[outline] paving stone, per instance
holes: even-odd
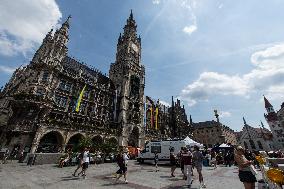
[[[186,188],[185,182],[182,178],[180,168],[176,168],[176,177],[170,177],[170,166],[163,166],[159,167],[159,171],[155,173],[155,167],[152,165],[140,165],[134,161],[130,161],[128,167],[128,179],[129,183],[125,185],[123,177],[117,184],[113,174],[119,169],[115,163],[111,163],[95,165],[91,165],[87,171],[87,179],[83,179],[82,177],[73,177],[72,174],[76,167],[69,167],[59,168],[54,165],[48,164],[44,165],[28,166],[24,164],[13,163],[5,164],[0,164],[0,188],[7,189],[43,189],[41,188],[50,189],[74,188],[87,189],[108,189],[110,188],[119,189],[177,189]],[[238,169],[235,167],[219,167],[216,169],[209,167],[204,167],[203,170],[204,179],[208,189],[241,189],[244,187],[238,178]],[[194,181],[192,187],[194,189],[199,188],[198,175],[194,168]]]

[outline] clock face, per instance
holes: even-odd
[[[138,52],[138,49],[137,44],[136,46],[133,42],[131,45],[132,49],[136,52]]]

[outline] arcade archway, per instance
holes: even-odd
[[[63,143],[63,137],[59,132],[55,131],[53,131],[46,133],[40,140],[40,141],[36,152],[49,153],[56,153],[61,151]]]
[[[71,149],[73,150],[71,151],[79,151],[79,148],[80,140],[85,138],[82,134],[78,133],[79,134],[76,134],[71,137],[70,138],[67,144],[66,150]]]

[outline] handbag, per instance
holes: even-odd
[[[251,171],[253,175],[257,175],[257,171],[252,164],[251,166],[250,164],[250,171]]]

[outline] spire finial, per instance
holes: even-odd
[[[69,15],[66,20],[63,24],[62,26],[66,25],[69,29],[70,20],[72,17],[73,16]]]
[[[132,19],[133,17],[133,13],[131,8],[130,18]]]
[[[262,128],[264,129],[264,125],[262,121],[260,120]]]
[[[244,126],[245,125],[247,125],[245,118],[243,117]]]

